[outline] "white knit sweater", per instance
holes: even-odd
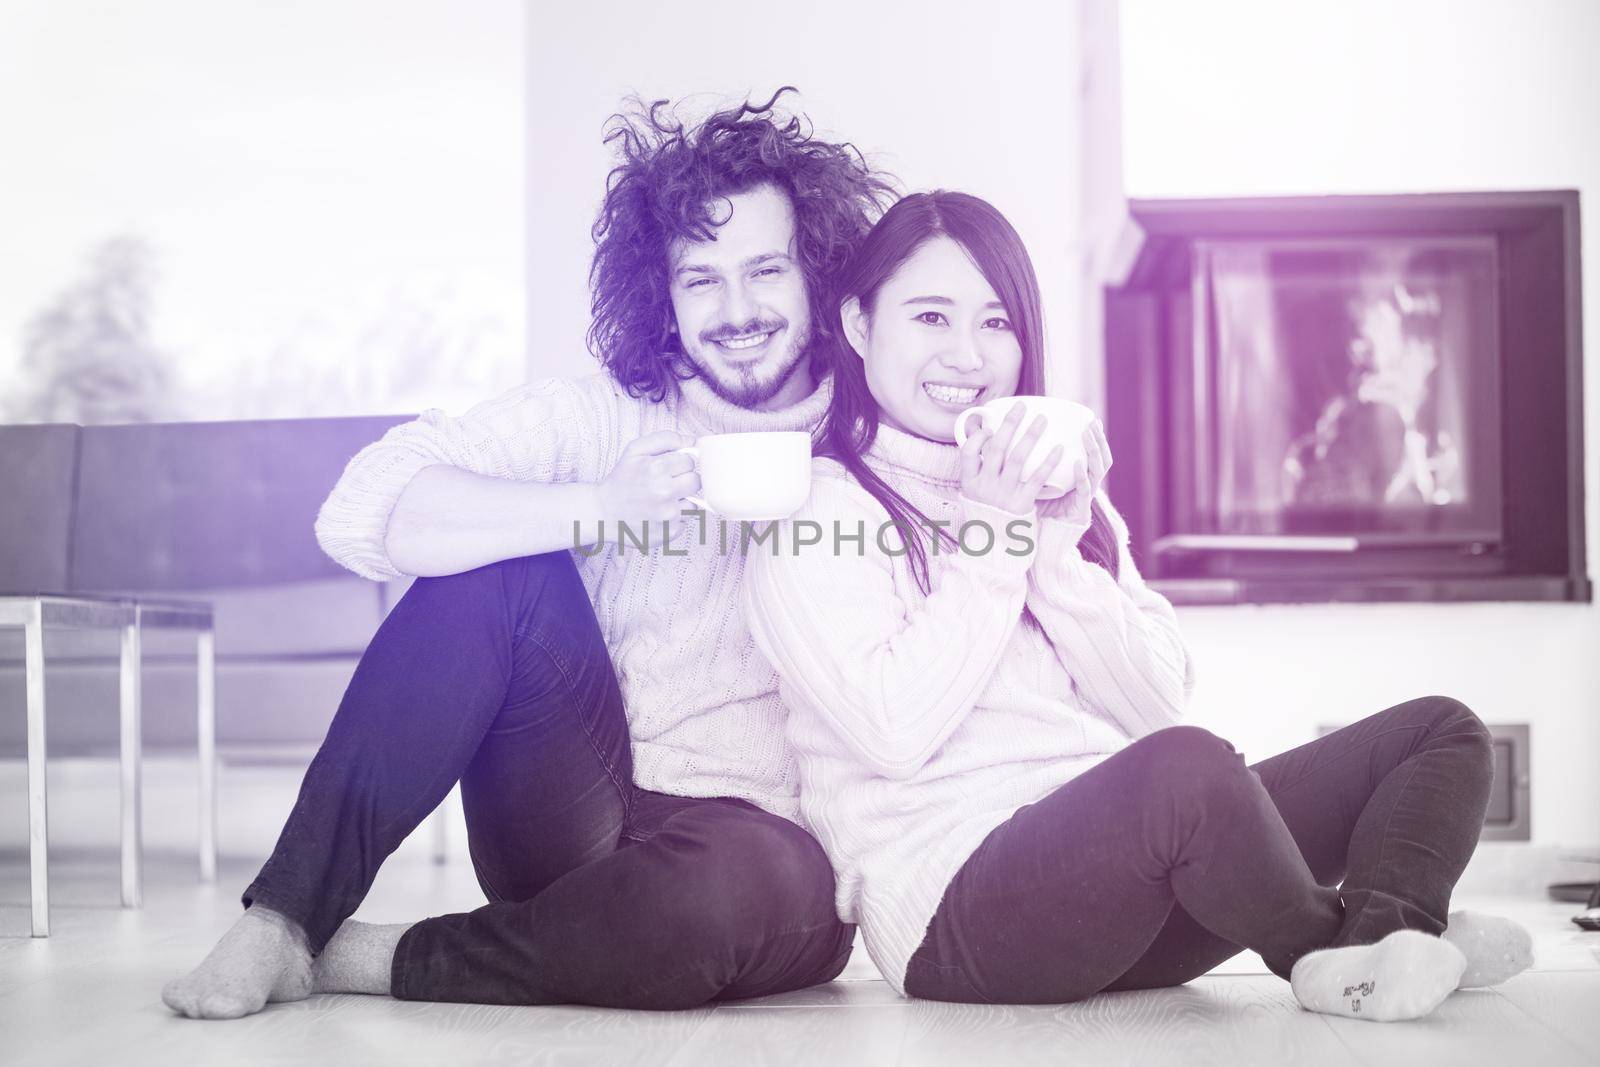
[[[777,668],[800,768],[802,815],[835,865],[840,918],[860,924],[870,956],[897,990],[951,879],[993,828],[1136,738],[1179,721],[1194,680],[1171,604],[1143,583],[1126,547],[1127,528],[1102,492],[1100,497],[1120,545],[1120,579],[1084,559],[1076,547],[1084,526],[1028,515],[1032,553],[1012,556],[1005,549],[1028,547],[1005,532],[1015,515],[960,496],[958,449],[883,426],[866,462],[931,520],[950,519],[952,534],[966,521],[982,519],[996,532],[994,551],[972,556],[944,546],[929,556],[931,596],[916,587],[906,558],[879,551],[872,536],[889,515],[835,460],[816,460],[810,500],[787,524],[811,519],[826,531],[822,544],[750,559],[744,600],[756,643]],[[833,553],[835,521],[850,536],[865,522],[865,551],[840,538],[841,554]]]
[[[643,788],[679,796],[743,798],[785,818],[798,818],[798,780],[773,670],[753,645],[738,598],[745,560],[734,548],[738,524],[730,524],[729,552],[722,551],[714,518],[701,545],[695,520],[689,519],[684,540],[674,539],[671,555],[664,555],[653,532],[649,554],[630,543],[574,555],[619,679],[631,734],[635,782]],[[401,577],[383,549],[389,516],[408,481],[425,466],[444,463],[485,475],[539,482],[598,482],[614,467],[625,444],[644,434],[667,428],[697,436],[715,432],[812,429],[822,418],[831,396],[831,378],[795,406],[771,412],[746,410],[718,398],[700,379],[690,379],[661,403],[628,397],[607,374],[537,380],[475,407],[457,419],[435,409],[393,429],[354,456],[320,511],[315,528],[320,545],[333,559],[361,576],[378,581]]]

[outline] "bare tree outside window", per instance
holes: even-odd
[[[285,418],[415,412],[434,406],[460,411],[513,385],[520,377],[520,335],[502,292],[478,278],[412,271],[352,284],[348,292],[306,295],[306,303],[256,336],[245,332],[227,351],[164,343],[155,338],[156,309],[168,305],[153,243],[138,235],[115,235],[90,251],[83,272],[25,321],[16,375],[0,383],[0,423],[66,422],[87,425],[167,421]],[[241,314],[252,310],[248,301],[240,301]]]
[[[156,278],[154,253],[147,241],[135,235],[118,235],[98,244],[89,256],[85,273],[29,319],[23,331],[19,379],[10,396],[0,395],[0,408],[7,422],[69,422],[95,424],[160,421],[178,414],[171,355],[154,340],[151,326]]]

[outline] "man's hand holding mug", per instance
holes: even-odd
[[[786,518],[804,504],[810,493],[811,436],[803,431],[759,431],[708,435],[697,438],[668,429],[640,436],[625,447],[617,463],[598,488],[602,519],[666,530],[675,541],[689,519],[684,513],[699,510],[733,520],[760,521]]]
[[[640,436],[625,446],[617,463],[598,486],[602,518],[614,522],[661,527],[665,523],[675,536],[683,522],[682,512],[693,506],[688,500],[701,490],[701,481],[693,459],[680,451],[694,439],[672,430],[661,430]]]

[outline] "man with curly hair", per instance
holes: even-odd
[[[833,979],[846,964],[855,930],[835,916],[833,875],[821,847],[799,826],[796,775],[774,674],[755,649],[738,603],[743,554],[720,551],[716,538],[686,538],[671,553],[602,539],[618,521],[683,524],[685,498],[700,488],[690,459],[674,450],[709,432],[812,429],[832,395],[822,352],[834,276],[893,192],[851,146],[818,140],[800,119],[778,115],[780,93],[762,104],[745,103],[687,127],[663,101],[614,118],[607,139],[618,155],[593,233],[591,348],[605,369],[584,379],[538,379],[454,418],[432,409],[356,454],[317,517],[318,542],[343,566],[374,580],[419,576],[379,629],[357,667],[272,855],[242,897],[247,910],[197,969],[162,990],[171,1009],[194,1018],[232,1018],[315,992],[368,992],[422,1000],[676,1008],[781,992]],[[470,912],[386,927],[350,921],[382,862],[460,781],[473,866],[489,903]],[[579,545],[577,530],[603,540]]]

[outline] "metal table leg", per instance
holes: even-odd
[[[140,907],[142,900],[142,781],[141,635],[138,609],[135,605],[132,623],[121,628],[120,678],[121,860],[122,902],[124,907]]]
[[[27,608],[24,622],[28,776],[29,792],[29,836],[32,936],[49,937],[47,780],[45,692],[42,601],[35,599]]]
[[[217,769],[215,737],[215,651],[214,630],[200,630],[197,639],[198,671],[198,720],[197,724],[199,779],[199,858],[200,880],[206,884],[215,883],[217,875]]]

